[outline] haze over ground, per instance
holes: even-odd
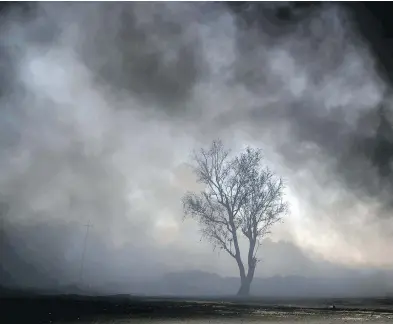
[[[389,87],[378,72],[375,59],[368,45],[351,22],[351,12],[336,4],[324,4],[315,8],[296,11],[297,19],[288,25],[272,21],[276,4],[263,4],[263,15],[251,6],[243,18],[259,14],[258,23],[247,24],[223,3],[41,3],[26,11],[16,7],[6,13],[0,36],[2,50],[0,115],[0,192],[6,211],[2,216],[2,278],[12,272],[13,281],[22,285],[43,284],[55,279],[62,285],[78,280],[86,222],[93,222],[88,242],[84,274],[85,282],[112,281],[125,282],[162,275],[169,272],[198,269],[226,276],[237,276],[236,264],[227,256],[213,251],[208,243],[201,242],[197,227],[190,221],[182,222],[181,197],[186,190],[198,188],[188,166],[190,150],[209,144],[212,139],[219,137],[236,152],[246,144],[261,147],[271,168],[286,179],[292,215],[274,229],[269,241],[261,250],[262,261],[256,272],[256,277],[273,275],[340,276],[345,269],[392,269],[391,175],[381,176],[369,156],[375,145],[373,141],[379,122],[377,111],[382,102],[390,110]]]

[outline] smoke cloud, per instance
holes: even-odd
[[[247,144],[262,147],[268,164],[286,178],[292,213],[285,223],[274,228],[273,242],[291,241],[281,246],[299,250],[298,265],[308,258],[355,267],[390,266],[393,262],[388,249],[392,242],[391,201],[391,175],[381,173],[378,152],[380,123],[379,108],[383,103],[386,114],[390,109],[388,86],[379,75],[371,51],[352,23],[351,13],[333,4],[311,8],[281,9],[271,4],[232,9],[223,3],[43,3],[13,8],[3,13],[0,40],[1,51],[0,146],[0,193],[4,207],[2,216],[4,268],[20,282],[28,283],[23,271],[33,266],[38,277],[67,284],[78,278],[85,226],[89,219],[94,226],[88,241],[86,276],[92,282],[142,276],[152,276],[169,271],[198,268],[236,276],[236,268],[228,257],[214,253],[207,244],[200,243],[197,228],[190,222],[182,223],[180,198],[185,191],[198,188],[188,166],[190,151],[219,137],[236,151]],[[278,10],[291,12],[291,20],[279,19]],[[275,256],[274,243],[268,250]]]

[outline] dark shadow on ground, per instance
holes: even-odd
[[[1,308],[0,323],[51,323],[59,321],[88,320],[94,320],[100,318],[162,318],[202,318],[222,316],[235,317],[247,316],[263,311],[290,312],[312,312],[322,316],[343,310],[356,312],[363,311],[385,313],[393,313],[393,298],[380,298],[356,299],[352,298],[338,299],[282,299],[252,297],[244,299],[229,297],[211,298],[142,297],[123,295],[95,297],[91,296],[69,295],[60,295],[56,296],[3,292],[0,301]],[[335,304],[335,309],[330,308]]]

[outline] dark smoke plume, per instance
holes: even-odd
[[[196,187],[195,180],[186,165],[191,150],[219,137],[236,151],[246,143],[262,147],[270,164],[287,178],[293,202],[293,216],[275,232],[306,251],[310,250],[333,262],[380,266],[393,262],[385,257],[391,240],[392,145],[390,85],[382,75],[371,47],[360,33],[354,12],[344,6],[330,3],[308,6],[269,3],[251,4],[244,6],[221,3],[34,3],[20,4],[2,11],[0,44],[0,197],[7,209],[2,218],[8,272],[17,276],[13,280],[30,284],[23,274],[16,275],[12,267],[33,273],[36,283],[53,278],[65,284],[76,281],[84,235],[82,226],[91,219],[94,225],[89,255],[100,264],[101,273],[91,283],[113,278],[144,275],[144,267],[165,271],[186,267],[210,267],[213,259],[205,257],[209,247],[199,245],[195,225],[181,224],[180,198],[187,189]],[[86,277],[91,279],[96,267],[86,267]],[[230,269],[221,258],[222,270]],[[117,264],[116,270],[103,263]]]

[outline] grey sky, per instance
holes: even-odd
[[[9,13],[0,41],[7,50],[7,71],[11,77],[1,100],[0,194],[10,207],[3,226],[16,243],[16,228],[21,229],[27,245],[37,252],[24,252],[46,268],[53,262],[50,258],[57,254],[65,280],[71,280],[79,266],[85,223],[90,219],[94,225],[88,248],[88,259],[101,263],[102,276],[111,280],[129,273],[131,277],[195,268],[231,275],[237,275],[235,264],[224,254],[219,255],[207,244],[199,241],[199,232],[191,221],[183,222],[180,198],[186,190],[198,188],[186,164],[191,150],[220,137],[236,151],[246,145],[260,146],[265,152],[267,163],[286,178],[293,213],[286,221],[273,229],[272,240],[260,254],[266,260],[257,271],[257,275],[301,273],[311,275],[322,272],[320,264],[329,262],[355,267],[389,266],[393,264],[389,247],[392,243],[392,221],[379,215],[385,196],[371,188],[376,174],[367,161],[356,156],[350,161],[348,148],[352,139],[373,128],[372,118],[360,129],[357,119],[375,108],[382,100],[386,87],[375,72],[373,59],[365,45],[352,29],[349,16],[336,6],[323,7],[297,24],[282,28],[272,37],[266,20],[261,27],[244,27],[222,4],[180,3],[43,3],[27,18],[17,11]],[[367,185],[358,190],[350,186],[353,177],[362,177]]]

